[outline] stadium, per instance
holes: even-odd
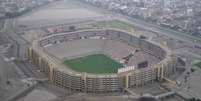
[[[108,29],[103,29],[91,29],[79,30],[71,32],[62,33],[54,34],[49,35],[37,40],[34,40],[32,44],[28,51],[28,57],[31,62],[39,67],[41,71],[48,75],[49,80],[58,86],[68,89],[72,91],[80,92],[93,93],[100,93],[121,92],[127,89],[141,86],[168,78],[170,76],[176,71],[175,64],[176,66],[176,59],[167,48],[159,44],[138,38],[130,33],[118,29],[106,28]]]

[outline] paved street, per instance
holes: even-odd
[[[37,69],[37,67],[32,65],[27,61],[26,60],[26,58],[21,60],[25,60],[21,62],[17,61],[14,62],[10,61],[5,62],[5,54],[1,54],[1,51],[0,54],[0,93],[0,97],[4,97],[4,92],[8,93],[9,95],[15,93],[15,91],[19,89],[25,85],[19,79],[26,78],[39,77],[43,77],[43,75],[36,75],[38,74]],[[71,1],[77,5],[81,6],[88,9],[93,9],[93,10],[110,16],[114,16],[125,21],[130,23],[134,25],[134,26],[141,27],[147,30],[158,33],[161,35],[164,35],[174,39],[180,40],[187,43],[191,44],[192,46],[197,45],[201,46],[201,39],[196,38],[180,32],[165,28],[161,27],[157,25],[151,24],[144,21],[119,14],[108,11],[104,11],[104,9],[100,9],[89,5],[87,4],[83,4],[77,1],[71,0],[66,0],[67,3],[67,1]],[[14,57],[21,58],[25,58],[24,53],[26,48],[26,44],[28,46],[29,44],[25,40],[21,38],[21,36],[16,33],[16,19],[7,19],[5,22],[4,26],[1,31],[1,36],[0,38],[9,38],[9,43],[13,44],[13,48],[12,52]],[[190,86],[190,88],[188,91],[187,88],[188,84],[184,83],[183,82],[182,88],[178,89],[180,91],[195,97],[200,97],[201,91],[200,84],[201,79],[200,70],[199,70],[194,73],[193,73],[188,82]],[[192,59],[198,59],[201,57],[200,56],[194,53],[187,51],[183,50],[182,53],[189,55],[189,59],[187,59],[187,67],[185,72],[181,75],[178,78],[179,81],[184,82],[184,77],[189,70],[190,72]],[[9,80],[10,81],[12,85],[8,85],[5,83]],[[175,50],[175,54],[179,54],[181,50],[177,50],[176,52]],[[196,43],[195,40],[199,40]]]

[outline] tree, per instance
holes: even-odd
[[[71,31],[75,31],[75,26],[69,26],[69,30]]]
[[[187,100],[189,101],[201,101],[201,99],[193,98],[189,99]]]
[[[192,68],[191,67],[191,72],[194,72],[196,70]]]
[[[5,84],[10,85],[10,81],[9,80],[5,82],[7,83]]]

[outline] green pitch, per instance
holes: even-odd
[[[131,32],[135,31],[135,28],[130,24],[126,22],[118,20],[112,20],[110,21],[101,21],[96,23],[95,26],[99,27],[114,28],[123,30]]]
[[[201,62],[199,62],[195,64],[195,66],[201,69]]]
[[[74,70],[80,72],[94,73],[99,74],[116,73],[118,69],[122,67],[122,64],[119,63],[113,60],[109,57],[105,55],[101,54],[94,54],[96,55],[91,55],[87,56],[74,59],[70,60],[68,60],[64,61],[64,64]]]

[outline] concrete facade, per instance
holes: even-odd
[[[124,89],[142,86],[148,83],[152,83],[157,80],[161,80],[167,78],[171,75],[176,71],[175,66],[176,62],[176,58],[172,56],[170,52],[166,49],[161,46],[157,45],[154,43],[142,40],[126,32],[114,29],[94,29],[90,30],[85,30],[67,33],[55,34],[45,37],[39,40],[33,41],[33,46],[28,49],[28,57],[31,62],[39,67],[41,71],[42,71],[48,75],[50,81],[59,86],[65,88],[69,89],[73,91],[81,92],[94,93],[101,93],[118,92],[122,92]],[[101,36],[108,39],[117,39],[125,41],[129,44],[139,48],[144,51],[157,57],[161,60],[159,63],[147,68],[142,69],[138,69],[124,73],[120,74],[98,74],[82,73],[70,70],[69,70],[64,66],[62,65],[61,61],[60,61],[46,53],[42,48],[47,45],[52,44],[60,43],[65,41],[79,39],[83,37],[88,38],[93,36]]]

